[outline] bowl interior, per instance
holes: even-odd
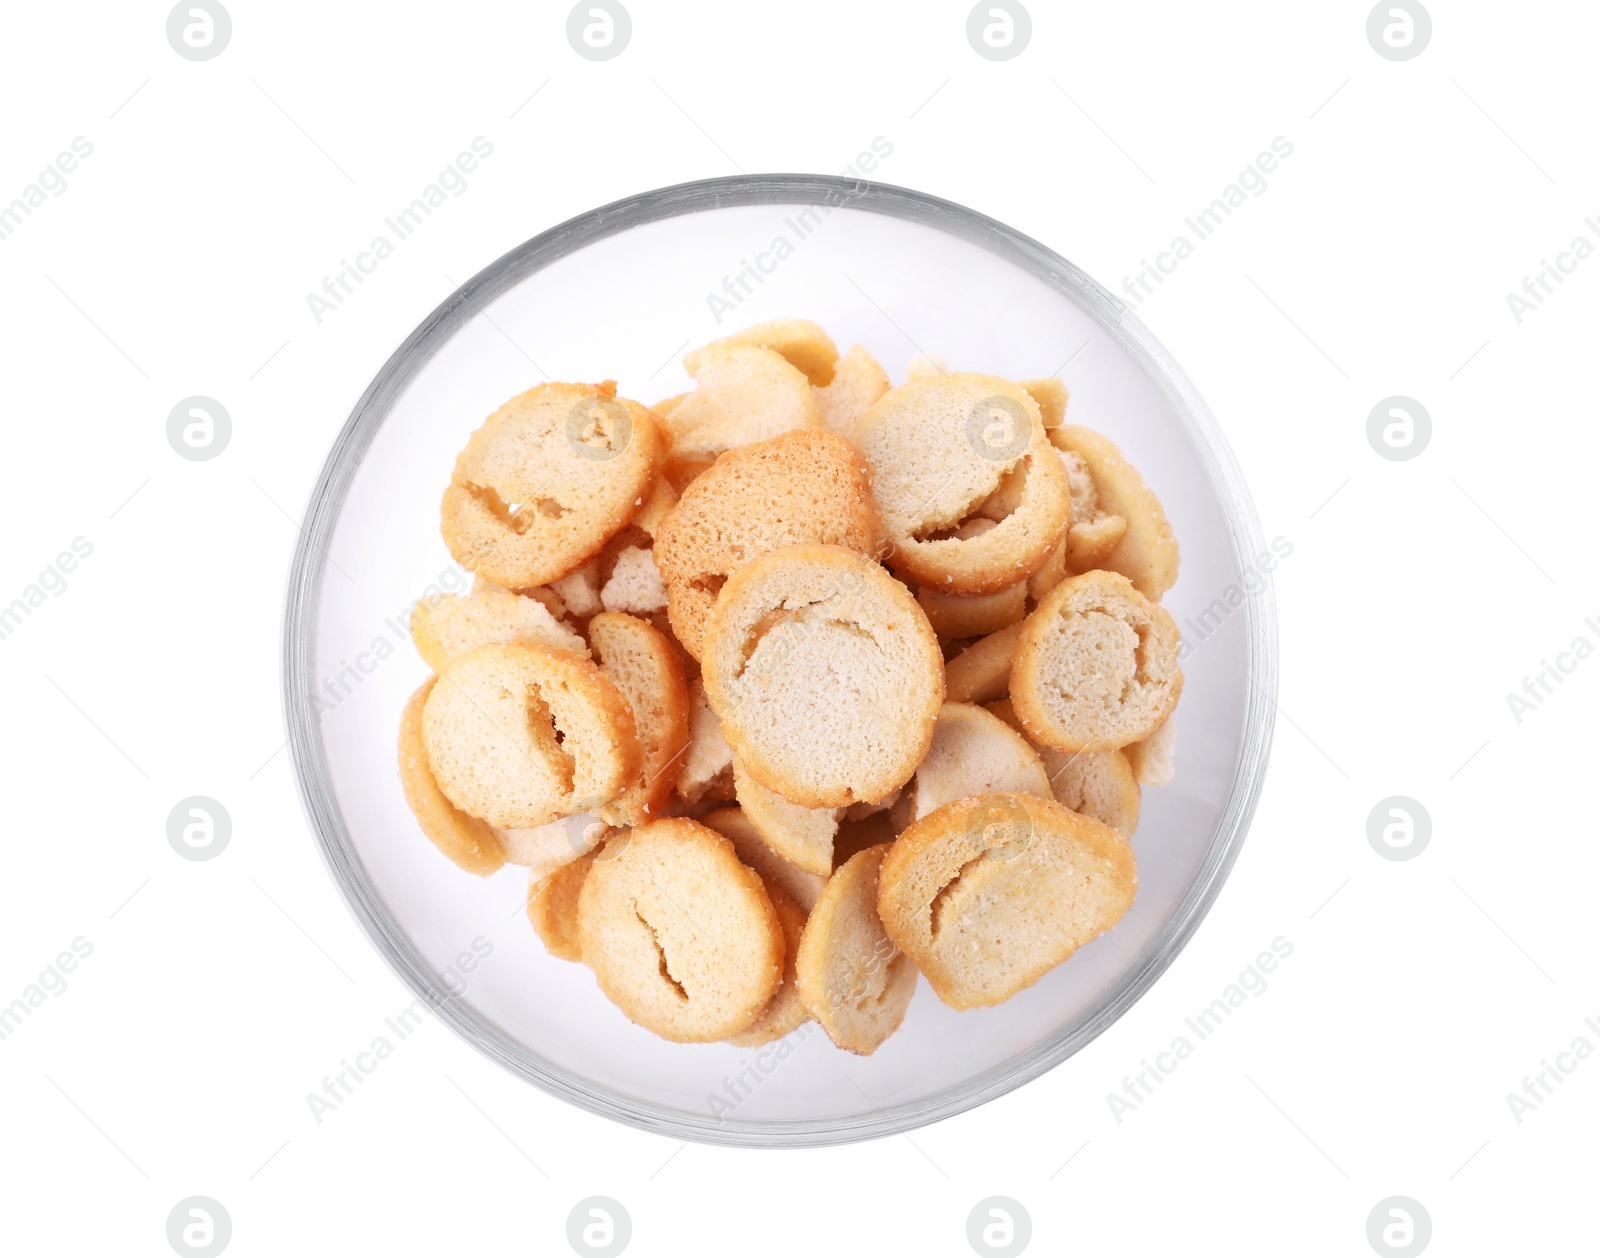
[[[1215,894],[1253,803],[1269,725],[1255,685],[1271,691],[1270,609],[1257,596],[1234,602],[1260,545],[1226,453],[1183,381],[1141,329],[1065,263],[972,214],[867,188],[817,204],[831,181],[771,186],[760,204],[703,192],[547,239],[539,251],[508,255],[444,306],[393,359],[353,416],[320,486],[292,584],[286,685],[296,760],[315,827],[340,885],[384,954],[452,1025],[510,1068],[581,1103],[643,1126],[716,1140],[795,1143],[882,1133],[949,1113],[1051,1066],[1107,1024],[1164,966]],[[586,968],[548,957],[523,916],[527,874],[511,866],[484,880],[457,871],[422,836],[404,803],[394,762],[398,712],[429,672],[408,643],[408,608],[425,590],[465,590],[471,578],[450,560],[438,534],[438,500],[465,439],[500,402],[544,379],[617,380],[620,393],[648,404],[691,387],[679,361],[683,350],[759,320],[792,315],[818,320],[842,347],[862,343],[899,382],[913,353],[1017,379],[1062,373],[1071,391],[1069,418],[1111,436],[1160,494],[1182,548],[1181,579],[1165,601],[1185,631],[1185,685],[1177,719],[1177,780],[1146,792],[1135,844],[1141,886],[1122,923],[1028,990],[993,1010],[954,1013],[922,984],[901,1030],[869,1059],[836,1050],[813,1024],[766,1050],[667,1043],[633,1025],[601,996]]]

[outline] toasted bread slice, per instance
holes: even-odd
[[[1180,634],[1170,614],[1140,593],[1124,575],[1097,570],[1064,580],[1023,623],[1011,672],[1010,695],[1016,713],[1034,743],[1068,752],[1114,750],[1146,738],[1166,720],[1177,703],[1183,680],[1178,661]]]
[[[872,1055],[900,1025],[916,988],[917,971],[888,936],[878,914],[880,867],[889,848],[885,843],[857,853],[833,874],[808,919],[801,938],[796,965],[799,993],[806,1007],[836,1045],[859,1055]]]
[[[1138,783],[1145,786],[1166,786],[1173,780],[1175,769],[1174,763],[1176,727],[1170,716],[1163,724],[1145,738],[1128,746],[1124,750]]]
[[[928,754],[891,811],[897,832],[952,800],[1002,792],[1024,793],[1049,798],[1051,789],[1045,765],[1032,745],[1000,718],[978,706],[948,702],[941,708]]]
[[[1050,800],[1019,794],[995,794],[951,802],[915,823],[899,837],[882,863],[877,908],[888,936],[924,974],[940,999],[955,1009],[993,1006],[1028,987],[1090,940],[1112,928],[1132,904],[1137,882],[1133,850],[1115,830]]]
[[[764,554],[739,569],[722,588],[704,640],[701,664],[707,694],[735,756],[753,779],[790,802],[809,808],[830,808],[880,799],[906,782],[927,750],[944,688],[943,663],[935,636],[909,592],[871,560],[839,546],[804,545]]]
[[[644,406],[615,396],[614,385],[544,384],[504,403],[472,436],[459,456],[441,507],[442,535],[453,556],[465,567],[506,588],[545,586],[581,565],[632,518],[651,489],[652,470],[661,453],[656,420]]]
[[[1094,520],[1120,518],[1124,523],[1108,550],[1094,555],[1094,546],[1081,543],[1068,553],[1069,564],[1083,572],[1088,564],[1123,574],[1148,598],[1156,601],[1176,582],[1179,564],[1178,545],[1158,497],[1109,439],[1080,425],[1063,425],[1050,431],[1049,440],[1059,450],[1078,456],[1093,483],[1097,514]]]
[[[1062,380],[1057,377],[1020,380],[1019,384],[1033,398],[1039,407],[1043,426],[1047,429],[1058,427],[1063,423],[1069,399],[1068,391]]]
[[[735,757],[733,765],[735,787],[741,811],[772,851],[784,860],[813,875],[825,878],[833,870],[832,847],[844,809],[839,808],[809,808],[790,803],[779,794],[764,787],[752,779]]]
[[[780,886],[806,913],[813,907],[825,884],[827,875],[811,872],[788,860],[775,851],[741,807],[735,805],[717,808],[698,818],[701,822],[729,839],[733,844],[741,860],[756,871],[769,886]]]
[[[614,683],[596,666],[569,653],[518,644],[493,644],[479,647],[451,661],[425,701],[422,732],[428,760],[442,793],[460,808],[502,829],[531,828],[611,801],[639,770],[640,749],[629,707]]]
[[[710,460],[727,450],[769,439],[793,428],[818,427],[821,422],[807,377],[774,350],[736,342],[720,342],[686,356],[686,364],[692,360],[697,388],[664,418],[671,433],[671,451],[673,460]]]
[[[676,783],[679,763],[688,744],[690,699],[681,658],[667,638],[647,622],[625,614],[604,612],[591,619],[588,634],[602,671],[614,682],[629,706],[641,751],[638,773],[614,800],[601,807],[601,816],[610,824],[620,826],[639,825],[657,815]]]
[[[851,437],[863,414],[890,388],[890,381],[883,367],[860,345],[854,345],[838,362],[832,381],[826,386],[814,386],[814,396],[823,426],[844,437]]]
[[[935,587],[921,586],[917,592],[917,599],[935,632],[942,641],[987,636],[1018,622],[1026,615],[1030,582],[1024,581],[993,594],[970,596],[950,595]]]
[[[593,856],[585,854],[543,878],[535,876],[530,879],[527,912],[531,924],[550,954],[560,959],[577,962],[582,960],[577,921],[577,908],[582,886],[593,863]]]
[[[741,1047],[755,1047],[781,1039],[812,1018],[799,993],[796,975],[796,963],[807,914],[780,885],[767,880],[765,887],[782,928],[785,953],[783,979],[781,985],[755,1020],[743,1030],[727,1037],[726,1042]]]
[[[801,429],[727,453],[685,491],[676,508],[663,521],[656,540],[655,559],[667,586],[669,613],[676,638],[698,660],[706,623],[721,587],[736,568],[758,556],[790,545],[813,542],[841,545],[871,555],[879,543],[881,532],[868,466],[851,443],[823,429]]]
[[[424,705],[438,678],[431,678],[410,697],[402,713],[398,745],[399,770],[404,795],[425,836],[455,864],[470,873],[485,876],[498,870],[506,862],[503,847],[491,827],[480,819],[462,811],[440,791],[427,760],[422,734]]]
[[[445,594],[417,600],[410,617],[410,633],[420,656],[438,673],[453,659],[473,648],[490,643],[519,642],[567,651],[587,660],[591,652],[581,636],[554,614],[545,600],[516,593],[488,583],[480,583],[467,597]]]
[[[728,839],[690,819],[671,818],[654,821],[611,839],[592,864],[579,896],[578,927],[580,953],[603,991],[632,1021],[664,1038],[680,1042],[706,1042],[725,1038],[749,1027],[764,1010],[782,981],[785,950],[782,925],[759,875],[741,863]]]
[[[750,326],[721,341],[690,351],[684,358],[684,367],[696,377],[708,351],[729,344],[751,345],[776,352],[804,375],[813,386],[827,386],[833,381],[839,355],[836,345],[824,330],[814,322],[798,319],[785,319]]]
[[[951,373],[917,380],[885,393],[862,418],[854,436],[870,466],[886,534],[893,547],[886,562],[904,579],[962,596],[991,594],[1025,581],[1044,565],[1068,519],[1070,508],[1066,472],[1049,445],[1036,402],[1018,386],[998,377],[967,373]],[[977,536],[961,536],[957,530],[972,516],[986,513],[998,526]],[[988,502],[1004,482],[1008,511]]]
[[[1008,690],[1016,646],[1021,636],[1023,626],[1020,622],[982,638],[958,654],[945,665],[946,697],[953,702],[983,703],[1004,696]]]

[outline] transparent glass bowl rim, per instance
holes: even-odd
[[[282,676],[288,746],[304,809],[329,873],[375,948],[406,985],[464,1040],[515,1075],[583,1109],[667,1137],[750,1147],[799,1147],[842,1143],[900,1133],[959,1113],[1019,1087],[1064,1061],[1109,1027],[1148,990],[1181,950],[1215,901],[1246,834],[1266,771],[1276,705],[1278,647],[1271,582],[1245,603],[1246,665],[1251,681],[1241,755],[1216,831],[1196,877],[1159,936],[1128,971],[1082,1017],[1006,1063],[926,1098],[853,1117],[755,1122],[693,1114],[607,1088],[544,1060],[463,1001],[453,999],[385,906],[359,859],[336,802],[323,750],[315,703],[314,639],[329,541],[359,462],[399,394],[451,335],[494,299],[538,270],[599,240],[642,224],[729,206],[814,203],[855,209],[927,225],[981,246],[1035,276],[1086,311],[1157,382],[1199,451],[1228,521],[1240,570],[1261,550],[1260,530],[1242,476],[1214,419],[1188,378],[1147,329],[1095,281],[1045,246],[982,214],[924,193],[874,182],[808,174],[772,174],[699,180],[644,192],[584,213],[525,242],[479,272],[438,306],[388,359],[356,404],[334,443],[311,496],[291,566],[285,611]]]

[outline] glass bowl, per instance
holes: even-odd
[[[433,312],[380,369],[337,438],[314,492],[293,563],[285,624],[284,690],[291,755],[308,817],[333,879],[376,949],[437,1016],[485,1055],[545,1090],[599,1114],[664,1135],[727,1144],[798,1147],[876,1137],[933,1122],[1010,1091],[1062,1062],[1116,1020],[1174,959],[1215,899],[1246,832],[1266,767],[1277,681],[1272,594],[1252,506],[1228,448],[1191,383],[1121,303],[1060,256],[992,219],[928,195],[880,184],[819,176],[777,175],[705,180],[652,191],[595,210],[539,235],[482,270]],[[688,388],[681,352],[754,322],[785,316],[815,319],[844,347],[860,342],[900,381],[909,357],[925,351],[958,368],[1021,378],[1063,374],[1071,391],[1069,418],[1111,436],[1161,496],[1182,549],[1181,579],[1164,600],[1186,634],[1175,782],[1146,792],[1135,845],[1140,883],[1136,903],[1116,928],[1011,1000],[991,1010],[953,1012],[922,984],[899,1031],[871,1058],[836,1050],[814,1023],[764,1049],[668,1043],[633,1025],[599,993],[587,968],[549,957],[523,917],[527,872],[511,866],[484,880],[457,870],[423,838],[402,797],[394,754],[400,708],[429,672],[407,640],[408,608],[423,592],[467,587],[440,540],[437,509],[458,449],[494,407],[542,379],[618,381],[620,394],[650,403]]]

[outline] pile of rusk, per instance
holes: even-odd
[[[468,440],[442,501],[442,534],[453,557],[477,576],[470,594],[424,598],[411,616],[415,645],[437,674],[412,697],[401,720],[400,763],[406,797],[427,836],[460,867],[483,876],[510,862],[531,868],[528,916],[551,953],[589,966],[602,992],[634,1022],[672,1041],[762,1045],[814,1019],[840,1048],[871,1054],[901,1023],[919,974],[954,1009],[994,1005],[1029,985],[1118,921],[1133,902],[1140,787],[1171,780],[1171,716],[1181,688],[1176,624],[1157,601],[1177,577],[1177,548],[1159,502],[1107,438],[1064,421],[1068,393],[1058,379],[1014,382],[917,358],[899,388],[859,345],[843,356],[817,325],[793,319],[754,327],[684,357],[696,389],[650,407],[615,396],[615,384],[543,384],[506,402]]]

